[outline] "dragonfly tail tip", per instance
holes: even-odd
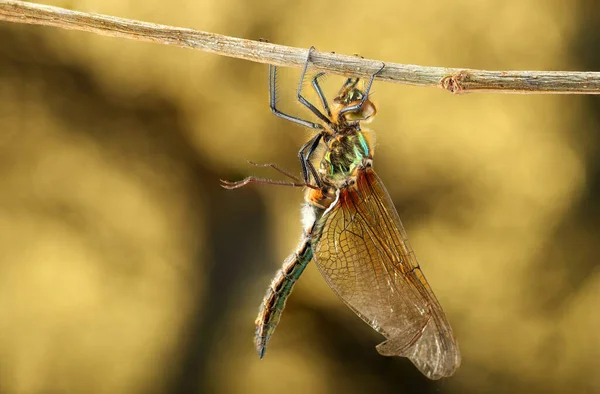
[[[258,355],[260,359],[263,359],[266,349],[266,347],[262,346],[264,347],[260,347],[256,350],[258,350]]]

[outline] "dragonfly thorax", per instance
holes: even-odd
[[[372,151],[370,143],[372,132],[355,129],[352,133],[335,135],[325,140],[327,149],[323,156],[318,170],[321,183],[321,187],[317,189],[312,188],[308,188],[306,192],[305,201],[311,206],[321,210],[326,210],[335,201],[336,195],[336,191],[354,186],[359,171],[372,165]]]
[[[356,175],[358,169],[363,168],[366,160],[370,161],[372,157],[372,150],[364,132],[354,128],[353,132],[346,134],[339,134],[326,141],[327,145],[327,149],[320,164],[319,172],[324,182],[337,189],[347,186]]]

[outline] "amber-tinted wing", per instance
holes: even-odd
[[[382,355],[408,357],[428,378],[437,379],[452,375],[460,363],[460,353],[451,328],[441,307],[425,278],[411,249],[402,224],[387,191],[374,171],[369,167],[358,173],[356,185],[340,190],[337,203],[319,220],[320,237],[314,248],[315,261],[328,284],[353,311],[372,327],[388,339],[376,348]]]

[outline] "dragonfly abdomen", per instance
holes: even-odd
[[[311,238],[305,234],[296,251],[285,260],[281,268],[277,273],[272,281],[262,302],[256,322],[256,329],[255,344],[259,357],[263,358],[266,348],[267,343],[279,322],[288,297],[290,295],[294,285],[313,256]]]

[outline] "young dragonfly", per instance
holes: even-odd
[[[359,87],[359,78],[348,78],[330,107],[318,83],[323,73],[317,74],[312,80],[312,84],[321,102],[324,114],[301,95],[302,83],[310,61],[311,47],[297,92],[299,101],[320,119],[323,124],[315,123],[282,113],[276,107],[276,67],[270,65],[269,76],[271,110],[278,116],[315,130],[317,134],[300,149],[299,154],[302,170],[303,182],[272,164],[268,164],[296,181],[284,182],[251,177],[239,182],[222,182],[225,188],[233,189],[255,182],[307,187],[303,209],[303,235],[297,250],[287,258],[273,280],[262,303],[257,321],[255,344],[260,358],[264,356],[267,344],[279,321],[287,299],[294,285],[309,262],[313,259],[327,283],[346,305],[375,330],[387,339],[376,347],[379,353],[386,356],[400,356],[409,358],[424,375],[431,379],[438,379],[452,375],[461,363],[460,353],[451,328],[440,305],[420,268],[390,196],[372,167],[374,140],[374,132],[361,127],[361,123],[372,120],[377,110],[368,97],[372,82],[385,66],[372,76],[362,91]],[[318,169],[311,163],[319,145],[325,145]]]

